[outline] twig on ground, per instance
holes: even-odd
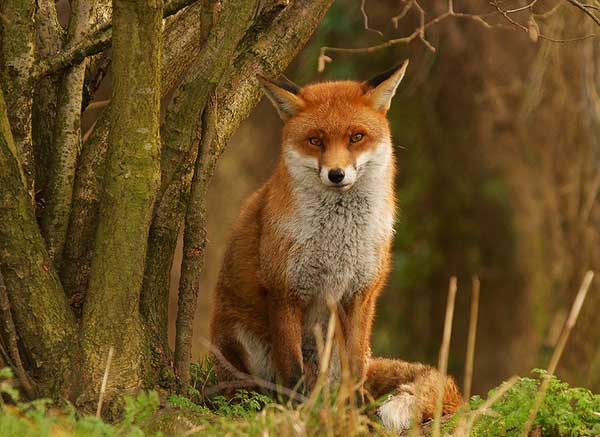
[[[480,287],[479,277],[475,276],[472,281],[472,291],[470,311],[469,329],[467,343],[467,349],[465,363],[464,379],[463,398],[465,402],[468,402],[471,392],[473,372],[473,365],[477,330],[478,314]]]
[[[556,368],[564,350],[565,345],[576,322],[590,287],[594,274],[592,271],[587,271],[574,301],[569,314],[551,358],[547,370],[537,394],[535,401],[521,434],[523,437],[527,437],[537,414],[545,397],[550,381],[556,370]]]
[[[96,417],[100,417],[104,399],[104,397],[108,381],[109,372],[112,359],[114,351],[114,347],[110,346],[108,353],[107,358],[105,369],[101,385],[99,397],[97,406]]]
[[[457,278],[453,276],[450,278],[444,325],[442,344],[440,350],[438,368],[440,374],[437,389],[432,436],[436,437],[440,437],[440,420],[442,415],[443,397],[446,380],[448,360],[450,345],[456,293],[457,291]]]
[[[294,391],[280,385],[243,372],[239,370],[226,359],[218,348],[205,338],[200,337],[199,339],[210,351],[214,356],[220,362],[237,378],[241,381],[255,385],[287,396],[293,399],[304,403],[308,398]],[[217,392],[230,383],[220,383],[205,392],[211,394]]]

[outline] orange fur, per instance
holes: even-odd
[[[310,323],[323,324],[322,307],[333,304],[344,310],[342,328],[353,375],[357,380],[366,380],[366,387],[375,397],[400,390],[412,390],[424,418],[430,417],[435,400],[434,389],[437,374],[435,370],[421,364],[370,358],[370,336],[376,300],[386,281],[390,267],[392,228],[395,213],[394,164],[389,125],[386,116],[389,101],[404,73],[404,66],[373,83],[345,81],[316,84],[292,91],[265,79],[261,81],[285,122],[282,138],[283,150],[273,175],[246,203],[234,228],[224,260],[215,295],[215,308],[211,326],[212,341],[228,362],[240,371],[293,387],[304,373],[314,373],[316,365],[309,338],[312,334]],[[460,397],[452,379],[448,379],[444,400],[444,411],[451,412],[457,407]],[[226,364],[216,359],[217,374],[220,381],[236,379]],[[344,209],[344,199],[350,199],[366,210],[364,220],[358,211]],[[344,181],[333,183],[328,169],[345,169]],[[352,239],[347,239],[346,230],[366,240],[355,248]],[[328,284],[325,290],[315,292],[313,284]],[[320,222],[317,210],[324,205],[325,217]],[[319,241],[313,238],[313,230],[322,241],[322,254]],[[330,269],[336,280],[330,282],[327,276]],[[311,189],[319,200],[311,203]],[[347,262],[348,266],[336,264],[337,259]],[[365,186],[372,178],[374,186]],[[329,235],[327,230],[330,225],[334,227]],[[317,220],[314,226],[306,220]]]

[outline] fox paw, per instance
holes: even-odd
[[[400,432],[410,428],[414,415],[415,397],[412,393],[403,392],[396,395],[392,395],[382,404],[378,408],[377,412],[385,428],[395,432]]]

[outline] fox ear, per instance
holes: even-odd
[[[376,76],[370,80],[363,83],[363,86],[365,90],[365,97],[372,108],[376,111],[386,113],[391,105],[391,101],[395,93],[398,86],[402,80],[406,71],[409,62],[407,59],[404,63]]]
[[[305,102],[297,95],[300,89],[299,87],[290,81],[284,82],[275,81],[267,78],[261,75],[257,75],[257,78],[266,95],[271,101],[278,112],[281,119],[285,121],[294,116],[304,108]]]

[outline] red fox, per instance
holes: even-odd
[[[310,380],[309,372],[317,367],[318,356],[313,326],[320,324],[325,332],[329,314],[328,305],[336,305],[347,318],[341,327],[353,374],[375,398],[388,394],[393,395],[377,410],[385,426],[398,430],[407,428],[417,411],[423,419],[432,418],[440,373],[427,365],[371,357],[370,336],[376,300],[386,281],[390,267],[390,255],[395,217],[394,154],[386,112],[408,66],[407,62],[366,82],[340,81],[311,84],[302,88],[258,77],[260,83],[284,122],[280,159],[271,178],[248,199],[233,230],[216,289],[215,308],[211,325],[211,341],[222,356],[215,358],[218,381],[240,380],[223,359],[239,371],[270,381],[278,381],[293,388],[302,376]],[[460,402],[460,394],[452,378],[447,376],[443,398],[443,413],[454,413]]]

